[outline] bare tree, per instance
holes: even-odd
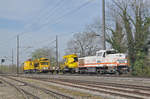
[[[72,39],[68,42],[67,53],[75,53],[79,55],[79,57],[88,56],[90,56],[95,55],[96,51],[100,49],[100,45],[98,41],[99,41],[99,39],[96,35],[95,33],[84,32],[82,33],[76,33],[73,37],[73,39]]]
[[[101,33],[100,35],[101,30],[100,32],[101,27],[100,27],[101,25],[99,21],[95,20],[92,24],[87,25],[85,30],[84,32],[76,33],[74,34],[72,39],[68,42],[66,52],[66,54],[70,54],[74,53],[78,54],[79,57],[90,56],[92,56],[96,54],[96,51],[100,50],[102,46],[101,41]]]

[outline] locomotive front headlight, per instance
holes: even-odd
[[[117,62],[118,63],[120,63],[118,59]]]
[[[128,61],[129,60],[125,59],[125,63],[128,63]]]
[[[43,67],[43,69],[48,69],[48,67]]]

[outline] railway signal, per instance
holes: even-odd
[[[5,62],[5,59],[1,59],[1,64]]]

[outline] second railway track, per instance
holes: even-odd
[[[146,86],[139,86],[135,85],[121,84],[114,83],[98,82],[87,81],[79,80],[63,79],[57,78],[53,78],[47,79],[30,77],[24,77],[27,78],[34,79],[47,82],[50,82],[62,85],[67,86],[83,89],[96,92],[112,95],[114,96],[118,96],[123,98],[132,99],[148,99],[149,96],[150,98],[150,87]]]

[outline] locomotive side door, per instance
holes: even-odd
[[[106,53],[105,51],[100,51],[102,52],[98,52],[97,55],[96,63],[97,63],[99,67],[100,65],[100,67],[104,65],[105,61]]]

